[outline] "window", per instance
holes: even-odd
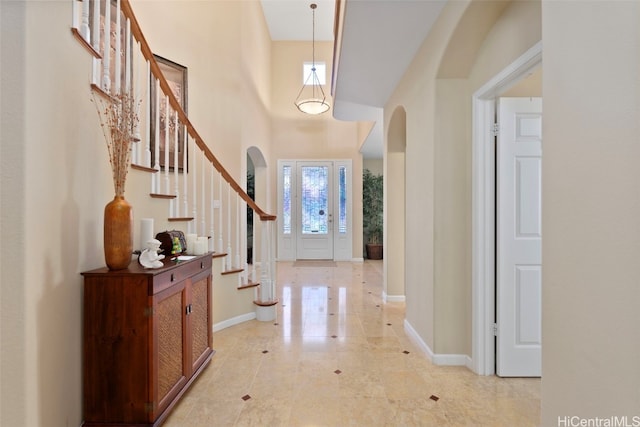
[[[339,179],[338,188],[339,192],[338,209],[338,229],[339,233],[343,234],[347,233],[347,192],[346,171],[346,167],[340,165],[338,175]]]
[[[283,234],[291,234],[291,170],[291,166],[284,166],[283,169]]]
[[[319,81],[319,85],[326,85],[326,66],[325,62],[315,62],[316,73]],[[307,84],[311,84],[313,83],[310,78],[311,70],[313,66],[313,62],[305,62],[303,65],[303,85]]]
[[[329,187],[328,167],[322,166],[302,166],[302,172],[301,183],[302,225],[301,230],[302,234],[326,234],[329,232],[328,225],[328,197]]]

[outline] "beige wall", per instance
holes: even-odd
[[[383,283],[385,295],[392,301],[402,301],[405,296],[405,245],[406,233],[405,229],[406,185],[405,177],[406,123],[406,113],[403,108],[398,108],[394,113],[387,132],[387,151],[384,156],[384,213],[385,217],[384,226],[384,246],[394,250],[384,252],[384,278]]]
[[[103,265],[102,210],[113,194],[108,158],[95,109],[90,100],[90,56],[70,35],[71,2],[2,2],[2,32],[14,42],[3,46],[2,230],[14,239],[2,239],[2,410],[1,425],[81,425],[81,272]],[[189,117],[211,150],[240,183],[244,182],[247,147],[257,147],[267,160],[267,167],[274,171],[276,158],[352,158],[355,193],[360,194],[362,171],[356,124],[336,121],[328,113],[319,121],[288,112],[297,93],[299,78],[288,80],[287,73],[296,73],[301,66],[289,68],[278,55],[291,53],[276,49],[274,55],[259,2],[214,1],[197,2],[151,1],[133,3],[134,10],[153,51],[189,68]],[[148,198],[149,176],[132,170],[127,181],[126,197],[134,206],[134,243],[139,241],[139,218],[154,217],[156,230],[177,226],[167,221],[167,203]],[[354,197],[354,248],[362,246],[361,199]],[[331,70],[331,42],[318,49]],[[307,61],[310,44],[301,44],[297,58]],[[275,193],[270,174],[265,174],[264,192]],[[278,61],[278,76],[273,80],[271,62]],[[275,209],[275,200],[266,197],[268,210]],[[272,138],[278,142],[279,152],[272,149]]]
[[[451,129],[449,125],[474,90],[541,37],[544,44],[545,153],[543,211],[544,245],[542,425],[556,425],[559,415],[591,416],[636,415],[640,400],[638,355],[640,351],[638,271],[640,202],[638,196],[640,146],[637,142],[639,115],[640,40],[637,35],[639,5],[635,2],[544,2],[539,20],[535,2],[516,2],[499,15],[483,14],[490,30],[464,75],[439,74],[439,62],[470,2],[450,2],[385,108],[385,124],[398,105],[406,109],[407,238],[406,273],[407,320],[435,352],[469,354],[469,213],[444,218],[444,214],[469,205],[469,170],[452,170],[469,162],[469,128]],[[69,33],[70,2],[1,2],[2,54],[1,204],[0,311],[1,425],[81,425],[81,271],[102,265],[102,210],[113,194],[106,151],[88,88],[91,60]],[[321,123],[327,118],[296,120],[282,110],[295,95],[251,60],[256,59],[266,69],[291,47],[265,42],[266,28],[252,2],[185,2],[138,2],[133,5],[155,51],[190,67],[190,111],[195,125],[235,176],[242,175],[246,146],[258,145],[271,165],[278,158],[340,157],[357,159],[358,132],[347,125]],[[132,173],[126,195],[133,202],[135,219],[154,214],[158,206],[138,197],[149,182]],[[170,31],[151,31],[158,18],[166,24],[171,15]],[[361,162],[354,161],[354,188],[360,188]],[[185,40],[199,41],[192,52],[180,47]],[[272,102],[278,115],[271,121],[266,112]],[[459,272],[453,271],[453,257],[463,260]],[[284,80],[288,69],[273,68]],[[363,245],[354,238],[354,252]],[[355,198],[354,213],[362,209]]]
[[[407,113],[407,146],[406,150],[407,198],[406,226],[409,231],[406,244],[406,280],[407,320],[435,354],[471,355],[471,98],[474,91],[540,40],[540,3],[534,1],[512,2],[467,2],[449,2],[385,108],[385,123],[389,123],[390,117],[397,106],[403,106]],[[465,49],[465,55],[459,55],[460,49]]]
[[[542,425],[558,425],[558,416],[606,417],[627,415],[629,424],[640,413],[640,365],[637,358],[640,353],[640,262],[640,194],[639,190],[640,126],[640,39],[638,31],[640,2],[544,2],[542,10],[543,34],[544,151],[543,174],[543,342]]]
[[[2,2],[2,195],[2,230],[9,237],[2,240],[2,253],[1,362],[2,411],[0,424],[38,426],[46,423],[78,426],[81,421],[81,282],[80,271],[103,263],[101,221],[103,208],[113,195],[108,161],[94,106],[90,102],[88,84],[90,64],[87,54],[71,36],[69,28],[72,4],[64,2]]]
[[[114,196],[105,142],[90,95],[91,58],[70,33],[71,2],[47,2],[0,2],[2,25],[2,82],[1,215],[2,238],[0,311],[2,334],[0,365],[2,394],[0,424],[10,426],[78,426],[82,423],[81,384],[82,271],[103,266],[102,223],[104,205]],[[233,176],[241,180],[246,160],[246,147],[256,146],[270,158],[270,42],[259,2],[192,2],[168,1],[134,2],[133,7],[154,52],[189,67],[189,116],[207,143]],[[149,175],[132,170],[127,179],[126,196],[134,208],[134,243],[138,244],[139,218],[155,217],[156,232],[165,227],[180,227],[167,222],[167,204],[149,198]]]
[[[635,162],[640,153],[637,141],[640,91],[640,41],[637,30],[640,7],[636,2],[522,2],[514,2],[497,13],[480,13],[481,1],[469,8],[482,19],[478,26],[489,24],[482,43],[478,43],[473,60],[458,62],[466,71],[463,75],[453,73],[454,55],[446,54],[447,64],[436,81],[434,69],[447,40],[465,40],[455,29],[457,22],[467,22],[463,2],[450,2],[385,109],[386,124],[398,104],[407,109],[407,226],[411,231],[407,243],[407,320],[436,353],[451,352],[469,354],[470,230],[469,220],[470,192],[470,119],[468,111],[471,93],[542,38],[544,47],[543,79],[545,148],[543,168],[543,213],[544,241],[542,425],[558,425],[558,417],[571,416],[590,417],[635,416],[640,405],[640,367],[636,357],[640,352],[638,263],[640,232],[636,222],[640,212],[637,185],[640,177]],[[421,259],[428,261],[421,268],[411,249],[418,247],[418,240],[425,244]],[[540,95],[538,83],[522,90]],[[411,211],[421,211],[421,222],[411,216]],[[453,271],[452,265],[462,266],[463,272]],[[432,269],[427,263],[432,255],[435,260]],[[421,192],[412,181],[421,182]],[[433,244],[435,253],[428,253]]]
[[[435,326],[436,334],[434,347],[438,353],[471,355],[471,174],[471,146],[470,141],[471,105],[468,79],[438,79],[436,86],[436,100],[438,111],[438,121],[436,126],[435,149],[436,162],[434,166],[435,184],[435,278]]]
[[[238,155],[254,145],[261,150],[265,158],[269,159],[270,142],[271,64],[271,44],[260,4],[252,1],[192,1],[187,3],[176,1],[146,1],[134,3],[134,9],[148,42],[156,54],[166,57],[187,67],[189,75],[189,117],[211,150],[238,182],[244,182],[246,171],[246,156]],[[166,22],[169,15],[174,31],[167,31],[166,25],[157,25],[158,22]]]

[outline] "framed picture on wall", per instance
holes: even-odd
[[[151,167],[159,164],[161,171],[168,167],[172,171],[175,166],[176,158],[175,153],[177,148],[178,171],[183,171],[187,159],[186,132],[183,126],[179,126],[176,138],[176,117],[170,105],[168,118],[165,97],[161,90],[157,97],[156,79],[150,76],[150,135]],[[172,91],[185,113],[187,113],[187,91],[188,87],[187,72],[187,67],[181,65],[155,54],[154,56]],[[156,164],[156,155],[158,160]]]

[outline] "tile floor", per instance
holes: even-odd
[[[539,424],[540,400],[540,379],[506,379],[478,376],[463,367],[434,366],[409,339],[403,329],[404,303],[382,303],[382,262],[367,261],[363,263],[338,262],[335,267],[295,267],[293,262],[278,262],[278,314],[275,322],[251,321],[214,333],[213,344],[216,353],[210,365],[178,404],[164,426],[186,426],[269,426],[534,426]]]

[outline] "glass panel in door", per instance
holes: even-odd
[[[299,227],[297,253],[297,259],[333,259],[332,219],[331,194],[331,164],[326,162],[302,162],[298,165],[299,187]]]

